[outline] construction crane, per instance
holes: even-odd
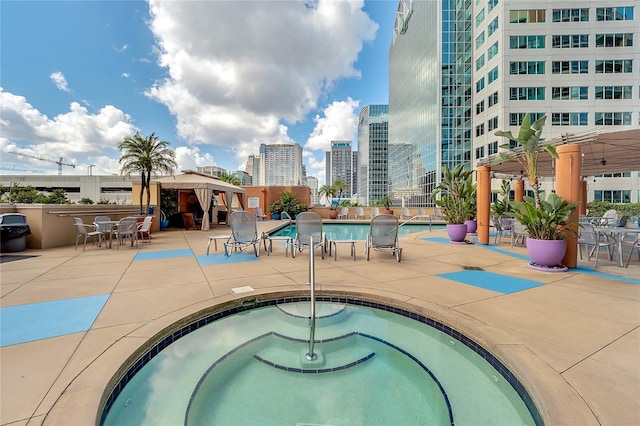
[[[8,153],[15,155],[20,156],[37,159],[43,161],[51,162],[57,164],[58,166],[58,175],[62,175],[62,167],[63,165],[68,166],[75,168],[75,164],[67,163],[62,162],[63,158],[64,157],[60,157],[58,161],[42,157],[26,154],[8,151]]]
[[[32,169],[16,168],[15,166],[11,167],[5,166],[1,166],[3,167],[0,167],[1,170],[18,171],[28,172],[35,173],[44,173],[43,171],[39,170]]]

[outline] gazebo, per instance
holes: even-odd
[[[214,194],[222,194],[226,204],[230,207],[234,196],[237,196],[240,207],[244,210],[246,203],[246,197],[245,190],[239,187],[223,181],[210,175],[190,170],[184,170],[182,175],[171,176],[155,179],[162,189],[193,190],[204,213],[201,230],[208,230],[210,221],[209,214],[209,208]]]

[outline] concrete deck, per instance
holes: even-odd
[[[545,273],[528,269],[525,248],[511,248],[505,238],[501,246],[448,245],[444,230],[414,234],[402,239],[403,255],[400,264],[389,254],[374,252],[368,263],[363,255],[363,241],[357,242],[358,259],[354,262],[343,245],[337,259],[316,257],[318,291],[324,294],[348,292],[413,310],[452,326],[481,344],[509,367],[527,388],[548,425],[639,425],[640,417],[640,262],[634,257],[628,269],[615,266],[602,251],[597,272],[592,271],[593,262],[581,261],[578,268],[565,273]],[[84,425],[95,424],[103,391],[126,359],[159,331],[178,320],[212,305],[268,294],[307,290],[307,252],[295,258],[284,256],[284,248],[275,243],[273,252],[256,260],[239,264],[211,261],[212,256],[222,254],[220,247],[206,259],[207,235],[229,233],[229,228],[222,227],[208,231],[173,230],[153,234],[152,244],[141,244],[138,250],[128,246],[115,250],[88,246],[86,252],[69,247],[13,253],[32,257],[1,263],[2,346],[0,353],[0,424],[5,425]],[[78,311],[72,303],[84,303],[86,310],[77,320],[82,331],[64,330],[52,319],[48,338],[46,327],[31,323],[48,320],[44,313],[34,319],[32,310],[63,306],[70,316]],[[514,282],[528,280],[537,284],[521,289],[493,290],[480,271],[476,283],[463,267],[478,267],[489,273],[509,276]],[[253,286],[253,293],[233,294],[231,288]],[[12,310],[10,322],[7,308],[24,309],[28,316],[21,317]],[[262,230],[274,226],[274,221],[258,222]],[[148,260],[137,260],[148,253]]]

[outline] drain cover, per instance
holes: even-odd
[[[480,267],[470,266],[463,266],[463,269],[468,270],[484,271],[484,269]]]

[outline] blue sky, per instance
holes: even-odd
[[[54,163],[8,154],[15,152],[76,164],[76,168],[63,167],[63,174],[89,174],[89,165],[95,165],[92,174],[113,174],[119,172],[117,143],[137,131],[146,136],[153,132],[176,150],[179,171],[212,164],[231,170],[243,169],[248,154],[257,153],[260,143],[298,143],[303,146],[308,173],[324,181],[324,154],[333,139],[355,139],[358,113],[367,104],[388,103],[388,57],[397,0],[349,1],[328,0],[240,1],[18,1],[1,0],[0,5],[0,99],[2,173],[58,173]]]

